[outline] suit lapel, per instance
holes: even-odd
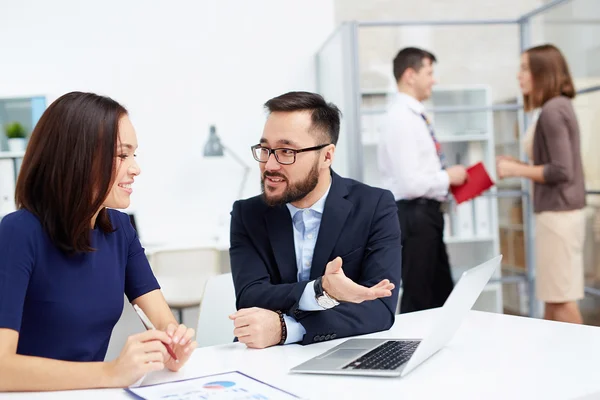
[[[331,189],[326,201],[319,230],[318,237],[313,256],[310,278],[312,280],[324,274],[326,265],[329,261],[347,218],[353,206],[354,205],[344,197],[348,194],[348,190],[343,179],[332,171],[332,184]]]
[[[292,220],[288,209],[285,205],[271,208],[266,213],[265,218],[268,235],[273,251],[279,272],[283,283],[290,283],[297,282],[297,270],[293,230]]]

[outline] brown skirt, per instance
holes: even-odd
[[[549,303],[560,303],[578,300],[584,298],[584,281],[583,248],[585,233],[585,218],[584,209],[570,211],[544,212],[535,215],[536,286],[536,294],[539,300]]]

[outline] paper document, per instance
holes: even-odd
[[[240,400],[251,399],[255,400],[298,399],[298,397],[292,394],[260,381],[240,372],[235,371],[184,380],[147,386],[143,387],[125,389],[131,394],[139,399],[153,400],[157,399],[166,400],[219,400],[223,399],[232,400]]]

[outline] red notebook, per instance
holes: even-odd
[[[486,170],[484,164],[480,162],[468,168],[467,169],[468,177],[465,183],[459,186],[451,186],[450,190],[458,204],[473,199],[494,185],[494,184]]]

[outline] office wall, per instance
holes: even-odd
[[[142,238],[151,243],[191,242],[203,236],[214,235],[218,224],[227,225],[231,204],[235,199],[243,170],[230,156],[220,159],[203,159],[201,155],[209,124],[216,124],[223,142],[237,152],[252,169],[245,191],[245,197],[259,193],[258,168],[249,151],[249,146],[258,142],[264,121],[263,102],[269,98],[290,90],[314,90],[314,54],[334,28],[333,0],[306,0],[301,2],[274,0],[188,0],[160,1],[139,0],[94,2],[75,0],[15,0],[0,2],[0,38],[0,97],[45,94],[49,102],[72,90],[92,91],[113,97],[127,106],[138,133],[139,144],[138,159],[143,172],[134,187],[132,211],[136,212]]]
[[[439,60],[436,66],[436,77],[441,84],[489,84],[493,89],[493,101],[501,101],[514,97],[518,90],[516,75],[518,71],[519,31],[517,25],[490,25],[486,26],[462,26],[456,27],[418,26],[371,28],[361,28],[359,46],[361,87],[365,89],[395,88],[395,84],[391,70],[391,61],[400,48],[408,46],[423,47],[433,52]],[[482,20],[515,19],[541,5],[542,0],[430,0],[424,1],[402,0],[335,0],[336,21],[350,20],[393,21]]]
[[[516,18],[542,4],[549,0],[505,0],[501,1],[495,0],[427,0],[423,1],[405,0],[371,0],[367,2],[359,0],[335,0],[335,17],[337,22],[348,20],[430,20],[469,19],[493,19]]]

